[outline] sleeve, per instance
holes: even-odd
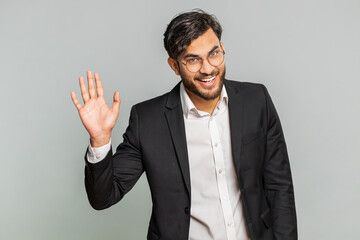
[[[88,149],[86,156],[88,162],[94,164],[99,162],[103,160],[106,156],[111,147],[111,138],[109,142],[109,143],[103,146],[96,148],[92,147],[91,144],[89,144]]]
[[[118,146],[114,155],[112,153],[111,147],[104,159],[98,163],[92,164],[85,160],[85,185],[88,198],[91,205],[94,209],[99,210],[107,208],[121,200],[128,191],[132,188],[143,173],[143,167],[141,155],[139,136],[139,124],[138,117],[135,106],[131,109],[129,124],[123,136],[123,142]],[[85,159],[87,154],[86,152]]]
[[[264,164],[264,185],[266,196],[269,202],[273,227],[274,239],[281,240],[279,239],[293,240],[297,239],[297,225],[295,205],[293,184],[286,145],[280,121],[274,105],[266,88],[264,86],[264,91],[265,95],[267,112],[266,149],[266,156]]]

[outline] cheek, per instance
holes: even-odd
[[[194,78],[195,74],[190,74],[186,72],[185,72],[180,69],[180,75],[182,80],[189,82],[193,82],[194,80]]]

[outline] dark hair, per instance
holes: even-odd
[[[169,24],[164,34],[164,46],[170,57],[176,59],[179,55],[185,51],[190,44],[192,40],[196,39],[204,33],[210,28],[214,31],[217,36],[219,40],[221,40],[222,28],[219,22],[215,16],[207,13],[200,9],[195,9],[189,12],[181,13],[173,18]]]

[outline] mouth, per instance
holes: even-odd
[[[215,80],[217,75],[207,78],[197,79],[195,80],[199,81],[200,84],[207,87],[211,86],[216,82]]]

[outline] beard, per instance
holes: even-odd
[[[182,81],[184,85],[185,89],[186,89],[192,93],[204,99],[205,100],[211,100],[215,99],[220,96],[223,86],[225,78],[225,74],[226,70],[224,66],[224,70],[223,73],[219,76],[219,75],[219,70],[215,71],[214,70],[211,74],[203,75],[205,74],[201,74],[200,76],[195,77],[195,81],[196,80],[208,77],[209,76],[213,76],[215,75],[220,77],[219,78],[219,82],[215,88],[217,87],[216,91],[212,93],[203,92],[202,90],[197,87],[196,86],[193,81],[184,80]]]

